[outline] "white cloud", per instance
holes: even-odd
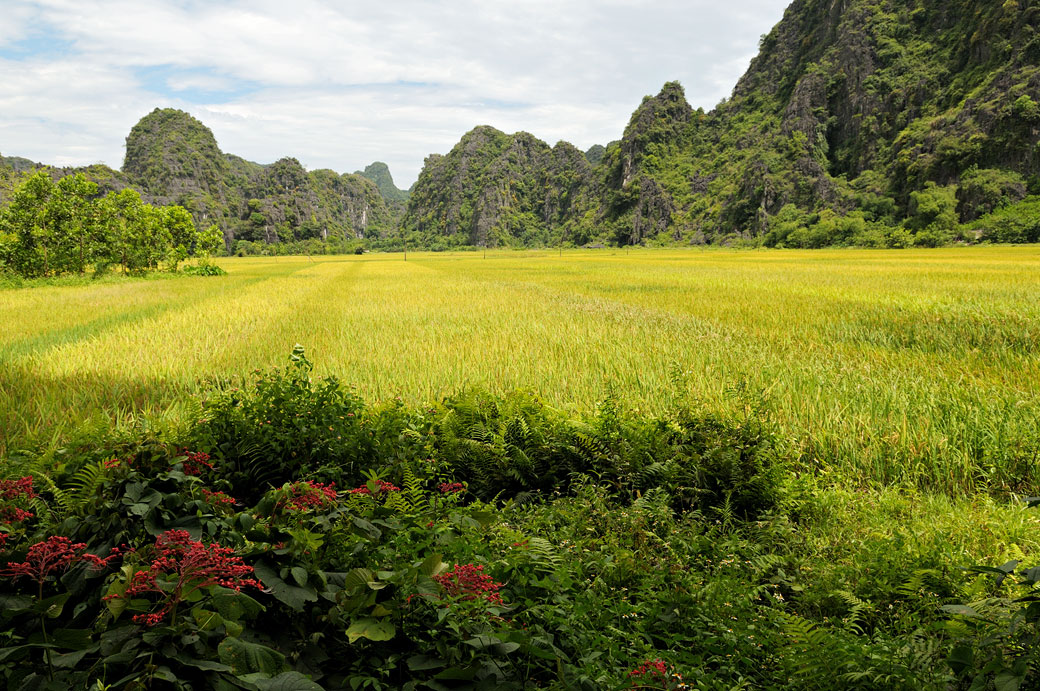
[[[376,159],[387,161],[400,185],[411,184],[429,152],[446,152],[464,132],[481,123],[509,131],[524,129],[552,143],[563,138],[583,148],[618,138],[640,98],[673,78],[683,82],[692,105],[709,108],[727,95],[755,52],[758,37],[780,19],[786,0],[735,0],[725,5],[712,0],[533,0],[522,3],[493,0],[459,0],[437,3],[415,0],[338,2],[253,0],[159,2],[134,0],[8,0],[0,27],[0,52],[32,27],[71,45],[71,53],[52,59],[46,52],[0,63],[6,80],[0,95],[0,151],[53,162],[122,164],[122,142],[132,124],[156,105],[185,108],[213,129],[223,150],[264,162],[292,154],[309,166],[353,171]],[[151,80],[142,70],[161,70]]]

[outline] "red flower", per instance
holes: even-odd
[[[658,680],[663,681],[667,680],[667,664],[662,660],[657,659],[653,660],[646,660],[638,667],[629,672],[629,677],[644,677],[650,680]]]
[[[237,501],[232,497],[221,491],[211,491],[204,488],[201,490],[204,501],[216,506],[225,506],[234,505]]]
[[[11,562],[0,568],[0,574],[16,579],[23,576],[31,578],[42,586],[47,577],[67,571],[73,564],[81,562],[88,563],[98,570],[107,565],[109,560],[85,551],[86,543],[72,543],[69,538],[61,536],[53,536],[29,547],[24,563]]]
[[[0,523],[9,525],[17,522],[21,522],[34,517],[34,513],[24,508],[8,503],[35,499],[38,495],[33,486],[33,477],[25,476],[15,480],[0,480],[0,500],[6,503],[0,505]]]
[[[456,564],[453,570],[444,574],[434,576],[433,580],[440,584],[448,595],[466,601],[485,599],[489,604],[502,605],[503,601],[498,591],[503,585],[483,572],[483,565],[466,564],[461,566]]]
[[[185,459],[182,463],[182,468],[185,475],[194,476],[199,476],[203,472],[203,468],[213,469],[213,465],[209,462],[211,457],[205,452],[197,452],[191,453],[185,453]]]
[[[439,491],[443,494],[448,494],[461,493],[466,491],[466,486],[462,483],[455,482],[451,483],[440,483],[438,486]]]
[[[400,488],[387,481],[379,480],[376,483],[376,493],[400,491]],[[373,494],[367,485],[350,490],[349,493],[353,495],[369,495]]]
[[[334,505],[338,499],[338,494],[335,488],[335,483],[325,484],[309,481],[291,483],[283,490],[285,494],[278,502],[275,508],[293,511],[302,511]]]
[[[241,557],[234,556],[234,550],[215,543],[207,544],[192,539],[186,530],[170,530],[157,537],[154,545],[150,550],[152,561],[146,569],[133,573],[123,594],[107,598],[130,598],[150,594],[158,596],[158,610],[145,614],[134,615],[133,621],[153,627],[162,623],[168,615],[175,611],[178,604],[200,589],[217,586],[238,590],[248,586],[263,588],[253,577],[253,567],[244,563]]]
[[[33,486],[33,480],[32,476],[25,476],[15,480],[0,480],[0,499],[11,500],[23,497],[27,499],[31,499],[38,496]]]

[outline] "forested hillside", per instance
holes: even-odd
[[[355,175],[363,176],[375,183],[384,200],[391,208],[395,215],[399,217],[403,213],[410,195],[410,190],[402,190],[397,187],[386,163],[377,160],[361,171],[355,171]]]
[[[457,178],[443,171],[474,150],[473,131],[445,158],[431,157],[421,175],[406,218],[413,228],[455,238],[461,221],[472,242],[540,237],[583,243],[587,227],[602,239],[623,244],[649,241],[691,243],[740,240],[801,246],[840,244],[893,246],[937,244],[961,237],[1036,242],[1040,227],[1028,201],[1019,222],[999,225],[988,214],[1018,203],[1040,189],[1040,38],[1036,34],[1040,10],[1032,0],[794,0],[782,21],[761,42],[761,50],[727,101],[708,113],[690,108],[679,83],[667,83],[656,97],[647,97],[632,116],[621,140],[608,146],[601,161],[567,198],[595,201],[568,205],[554,223],[541,218],[539,229],[516,234],[514,218],[533,211],[529,199],[539,198],[543,190],[531,190],[531,173],[520,161],[503,176],[476,176],[464,190],[472,209],[463,207]],[[491,230],[478,229],[475,218],[481,218]]]
[[[183,111],[155,109],[132,129],[126,141],[125,173],[147,196],[161,203],[176,203],[188,209],[199,224],[219,223],[230,249],[236,240],[271,243],[316,240],[355,240],[388,234],[396,222],[375,184],[361,176],[324,170],[306,171],[296,158],[285,158],[266,166],[221,152],[210,129]]]
[[[404,231],[421,243],[432,247],[467,245],[551,245],[560,235],[591,234],[591,225],[579,231],[587,212],[596,207],[592,195],[592,169],[585,155],[571,144],[562,141],[553,147],[525,132],[508,135],[486,125],[469,131],[449,154],[428,156],[418,181],[413,188],[403,223]]]

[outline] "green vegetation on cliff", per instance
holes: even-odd
[[[122,172],[100,164],[79,168],[54,168],[16,157],[0,157],[0,202],[8,202],[16,182],[33,171],[44,169],[56,180],[79,172],[96,185],[99,196],[133,187],[146,203],[180,206],[189,211],[199,229],[215,225],[222,231],[226,250],[243,254],[266,253],[268,244],[296,252],[319,253],[352,249],[358,242],[392,235],[404,206],[402,200],[389,205],[374,182],[358,174],[338,174],[330,170],[306,171],[296,158],[284,158],[266,166],[221,151],[210,129],[187,113],[173,109],[156,109],[138,122],[126,137],[126,156]]]
[[[1040,37],[1035,37],[1039,8],[1013,2],[940,2],[936,0],[853,0],[837,4],[823,0],[795,0],[777,26],[762,40],[761,51],[728,100],[711,113],[691,115],[677,84],[670,84],[636,111],[620,144],[608,152],[605,219],[618,229],[618,240],[640,241],[659,227],[677,239],[761,238],[768,244],[934,244],[955,238],[958,224],[1022,199],[1040,174],[1040,109],[1035,105],[1040,89]],[[809,230],[808,243],[786,233],[792,225]],[[804,215],[797,224],[789,223],[796,210]]]
[[[782,20],[761,42],[761,50],[728,99],[709,113],[691,108],[678,82],[666,83],[657,96],[646,98],[632,116],[621,140],[587,154],[593,172],[583,172],[579,188],[564,195],[573,202],[551,221],[539,217],[536,196],[502,195],[504,190],[529,189],[540,166],[516,158],[496,175],[483,175],[483,166],[502,153],[507,142],[484,127],[470,132],[448,156],[428,159],[407,212],[405,227],[450,240],[468,232],[470,244],[483,243],[485,225],[515,229],[503,216],[531,212],[536,225],[524,228],[521,238],[578,239],[583,228],[595,228],[594,236],[616,243],[692,243],[737,241],[801,247],[837,244],[872,246],[936,245],[958,239],[1002,240],[973,222],[1040,191],[1040,7],[1029,1],[940,0],[794,0]]]
[[[403,230],[420,243],[432,246],[544,246],[583,235],[580,226],[584,211],[593,207],[590,196],[591,168],[584,154],[568,143],[562,141],[553,147],[525,132],[509,135],[487,126],[473,128],[446,156],[433,155],[427,158],[422,174],[413,188],[403,223]]]
[[[362,171],[355,171],[355,175],[361,176],[370,180],[375,183],[386,204],[392,208],[397,217],[403,213],[410,195],[410,190],[402,190],[397,187],[386,163],[378,161],[369,165]]]
[[[130,180],[152,198],[165,203],[177,203],[190,210],[198,223],[219,223],[230,250],[238,240],[248,243],[284,243],[314,241],[340,243],[389,234],[395,224],[393,216],[375,184],[358,174],[338,174],[329,170],[306,171],[295,158],[285,158],[266,166],[222,153],[210,129],[183,111],[155,109],[132,129],[127,139],[124,169]],[[256,247],[238,242],[239,251],[253,252]]]

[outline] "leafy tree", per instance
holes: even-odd
[[[83,273],[96,255],[98,248],[92,236],[94,221],[94,198],[97,193],[97,185],[79,173],[59,179],[45,209],[45,222],[51,230],[50,245],[50,269],[55,273]]]
[[[4,261],[15,271],[25,277],[45,276],[49,273],[50,265],[49,249],[50,233],[47,222],[47,205],[54,191],[54,184],[47,172],[39,171],[29,177],[18,187],[0,219],[5,232],[15,237]]]

